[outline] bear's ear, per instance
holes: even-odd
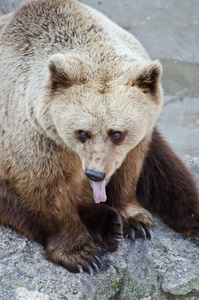
[[[51,56],[48,67],[49,67],[50,73],[50,81],[51,87],[54,91],[58,86],[66,86],[64,87],[70,86],[80,81],[82,76],[82,64],[80,59],[76,57],[69,56],[61,54],[56,54],[52,56]]]
[[[156,60],[152,62],[146,64],[144,68],[138,72],[137,76],[133,84],[143,90],[143,92],[148,93],[152,94],[150,95],[155,95],[160,82],[160,80],[162,73],[162,67],[159,61]]]

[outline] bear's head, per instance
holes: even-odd
[[[87,59],[82,60],[81,56],[56,54],[51,57],[49,62],[50,78],[48,82],[48,93],[45,108],[36,114],[44,114],[37,119],[43,120],[42,127],[53,128],[48,135],[58,143],[62,143],[71,150],[76,152],[80,158],[85,175],[90,179],[93,188],[95,203],[106,201],[105,187],[113,173],[120,167],[128,152],[141,142],[146,136],[151,134],[160,112],[162,105],[162,91],[160,83],[161,71],[161,66],[158,61],[126,62],[121,65],[117,64],[111,68],[106,66],[98,66],[97,70]]]

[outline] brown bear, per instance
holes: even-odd
[[[128,236],[133,239],[140,236],[150,238],[154,219],[142,205],[152,209],[177,230],[185,230],[199,228],[199,200],[196,185],[191,174],[163,140],[155,127],[162,106],[161,67],[159,61],[151,61],[145,50],[136,39],[98,12],[74,0],[31,0],[25,2],[15,13],[4,17],[5,23],[1,20],[0,44],[0,114],[1,118],[0,131],[0,214],[1,224],[12,227],[44,245],[46,258],[65,267],[72,272],[90,272],[100,267],[100,260],[95,243],[100,243],[109,252],[116,251],[123,235]]]

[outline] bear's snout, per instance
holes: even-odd
[[[105,173],[103,173],[96,171],[92,169],[87,169],[86,167],[85,172],[85,174],[88,178],[89,180],[98,182],[103,181],[105,177]]]

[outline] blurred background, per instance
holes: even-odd
[[[159,59],[163,66],[163,76],[162,81],[165,95],[163,111],[158,123],[160,130],[176,151],[182,158],[190,156],[196,162],[195,164],[199,165],[199,0],[142,0],[138,1],[132,0],[125,0],[121,1],[115,0],[81,0],[81,2],[91,6],[102,12],[112,20],[123,28],[136,36],[146,49],[152,59]],[[16,8],[23,0],[0,0],[0,14],[4,14]],[[197,167],[195,169],[199,174]]]

